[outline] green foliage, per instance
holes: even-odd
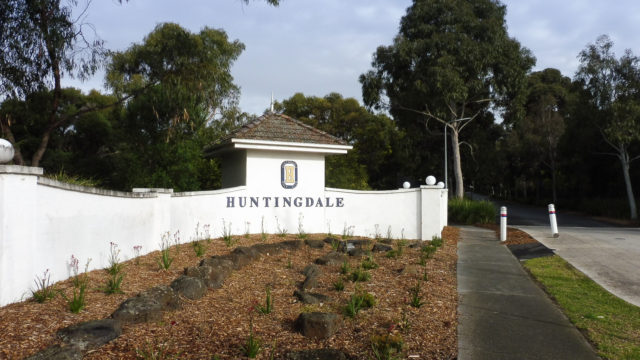
[[[170,232],[166,232],[168,233],[163,234],[161,239],[160,248],[161,246],[160,255],[158,259],[158,263],[161,269],[165,270],[169,269],[174,259],[170,252]]]
[[[255,358],[260,351],[261,347],[261,343],[260,339],[256,338],[253,333],[253,322],[251,319],[250,326],[250,332],[249,336],[246,341],[245,345],[241,347],[242,350],[245,356],[249,358]]]
[[[343,291],[344,289],[344,283],[342,278],[339,278],[335,283],[334,281],[333,286],[336,291]]]
[[[37,276],[34,281],[36,285],[36,290],[31,290],[32,294],[33,300],[39,303],[43,303],[55,297],[56,291],[53,285],[50,280],[50,275],[48,268],[43,274],[42,278]]]
[[[494,223],[496,214],[495,208],[491,202],[485,201],[477,201],[468,199],[450,199],[448,205],[449,220],[451,223],[462,224],[467,224],[471,225],[479,223],[487,224],[488,223]]]
[[[344,308],[345,315],[352,318],[356,316],[361,309],[369,308],[374,306],[376,302],[375,297],[371,294],[367,292],[355,291],[357,292],[352,295]]]
[[[257,306],[258,311],[263,314],[269,314],[272,312],[273,308],[273,304],[271,296],[270,288],[268,286],[266,289],[266,295],[265,304],[264,306],[260,305]]]
[[[369,273],[361,268],[362,267],[358,267],[354,269],[353,269],[349,276],[349,277],[352,282],[365,282],[370,280],[370,273]]]
[[[106,285],[103,289],[106,294],[110,294],[123,293],[121,289],[122,281],[123,283],[124,274],[118,273],[114,274],[112,274],[110,278],[107,279],[107,281]]]
[[[66,301],[69,309],[73,313],[79,313],[86,305],[86,290],[88,286],[89,279],[87,273],[91,259],[88,259],[85,265],[85,269],[83,273],[79,274],[79,260],[72,255],[70,263],[74,275],[72,279],[73,288],[72,297],[68,298],[64,293],[60,293]]]
[[[371,343],[372,351],[376,360],[389,360],[402,359],[402,354],[403,340],[401,334],[394,334],[389,332],[384,334],[372,336]]]
[[[275,218],[276,222],[277,234],[278,236],[283,238],[287,236],[288,232],[288,231],[286,228],[286,227],[280,225],[277,215]]]
[[[346,275],[351,269],[349,262],[345,260],[341,266],[340,271],[341,274]]]
[[[442,247],[444,245],[444,241],[442,237],[434,235],[431,240],[429,244],[437,248],[440,247]]]
[[[70,175],[66,173],[62,170],[58,171],[60,172],[45,175],[45,177],[58,181],[63,182],[68,184],[77,185],[88,187],[96,187],[100,184],[99,181],[89,178],[83,178],[77,175]]]
[[[223,218],[222,223],[223,221],[222,238],[227,247],[232,247],[235,242],[232,235],[232,224],[230,221],[227,228],[227,224]]]
[[[117,243],[110,242],[110,251],[108,260],[109,266],[105,270],[111,275],[115,275],[119,274],[122,270],[125,264],[120,263],[119,255],[120,251],[117,247]]]
[[[422,306],[425,302],[422,302],[422,297],[420,293],[421,291],[421,284],[418,280],[417,284],[409,289],[410,298],[409,303],[412,307],[418,308]]]
[[[197,257],[202,257],[206,252],[206,243],[202,240],[193,240],[192,242],[192,246]]]
[[[558,256],[533,259],[527,261],[523,264],[544,287],[545,291],[549,293],[568,317],[596,347],[601,357],[609,359],[640,359],[640,335],[637,330],[640,326],[640,308],[626,302],[607,291]]]
[[[372,256],[370,256],[365,259],[365,260],[362,261],[361,266],[364,270],[369,270],[378,268],[378,264],[374,262],[374,260]]]

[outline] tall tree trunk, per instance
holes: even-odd
[[[462,172],[461,165],[461,160],[459,144],[459,136],[457,127],[451,127],[451,143],[453,154],[453,165],[454,175],[456,183],[455,196],[460,199],[464,197],[464,189]]]
[[[630,211],[630,217],[633,221],[638,219],[637,210],[635,199],[633,192],[631,180],[629,172],[630,161],[629,160],[629,155],[627,151],[624,147],[620,147],[620,152],[618,156],[621,162],[623,173],[626,189]]]

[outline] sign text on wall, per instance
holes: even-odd
[[[226,196],[226,207],[229,208],[241,207],[239,208],[250,207],[273,207],[277,208],[298,207],[296,208],[305,207],[325,207],[329,208],[334,207],[344,207],[344,199],[341,197],[279,197],[275,196],[253,197],[240,196],[236,197],[230,196]]]

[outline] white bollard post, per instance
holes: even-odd
[[[549,216],[550,220],[551,230],[552,233],[554,238],[560,237],[559,236],[556,217],[556,213],[555,209],[554,204],[549,204],[548,207]]]
[[[500,238],[501,242],[503,242],[507,240],[507,209],[504,205],[500,209]]]

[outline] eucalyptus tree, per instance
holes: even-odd
[[[72,18],[72,8],[77,5],[77,0],[70,0],[63,6],[60,0],[5,0],[0,7],[0,98],[25,99],[29,94],[51,89],[52,95],[51,105],[46,111],[46,126],[41,129],[39,144],[31,157],[31,166],[38,166],[47,148],[49,140],[53,131],[72,122],[78,114],[60,114],[59,110],[63,95],[61,80],[63,76],[77,77],[83,79],[94,74],[103,58],[105,51],[100,40],[90,40],[89,34],[84,33],[85,28],[81,20]],[[20,143],[13,137],[12,126],[16,124],[7,117],[1,117],[0,124],[1,131],[16,147],[15,162],[22,165],[25,161],[20,150]]]
[[[401,20],[399,33],[391,46],[379,46],[372,62],[373,69],[360,76],[366,106],[388,109],[401,126],[410,127],[413,122],[421,121],[428,127],[431,120],[449,129],[453,156],[453,167],[456,185],[455,197],[463,197],[464,189],[460,150],[460,134],[473,120],[490,111],[510,111],[512,116],[521,116],[523,111],[517,110],[523,99],[522,89],[526,83],[526,74],[536,61],[529,51],[508,35],[505,22],[506,6],[495,0],[415,0]]]
[[[121,176],[120,187],[140,186],[173,187],[179,190],[199,190],[204,181],[200,174],[215,171],[215,165],[201,158],[201,148],[218,135],[215,126],[219,120],[237,108],[239,88],[235,85],[230,71],[233,63],[244,49],[244,45],[238,41],[230,41],[224,31],[206,27],[197,33],[192,33],[176,24],[166,23],[159,25],[138,44],[134,44],[125,51],[113,53],[107,67],[106,83],[118,97],[132,97],[127,103],[119,125],[122,139],[119,166]]]
[[[630,153],[631,146],[640,140],[640,59],[627,49],[622,57],[617,58],[612,50],[613,43],[607,35],[601,35],[594,44],[589,44],[579,55],[580,65],[576,74],[576,79],[581,82],[584,88],[590,94],[590,101],[596,110],[596,124],[603,140],[614,152],[608,154],[618,158],[621,165],[629,206],[631,219],[637,219],[637,209],[629,169],[632,162],[640,158],[640,154],[635,155]]]

